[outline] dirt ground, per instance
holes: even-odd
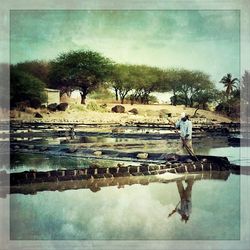
[[[119,123],[123,124],[127,122],[166,122],[167,120],[165,115],[169,113],[171,114],[171,118],[174,122],[179,117],[182,112],[184,112],[192,117],[195,111],[195,108],[187,108],[183,105],[174,106],[167,104],[159,104],[149,105],[133,104],[135,105],[127,104],[122,104],[125,108],[125,113],[115,113],[111,112],[111,108],[118,104],[112,103],[108,103],[105,109],[98,108],[96,111],[91,110],[87,105],[74,104],[70,104],[68,109],[65,111],[50,112],[46,109],[38,110],[27,108],[25,112],[15,111],[11,111],[10,115],[12,119],[28,121],[39,120],[45,122],[73,122],[96,123]],[[228,118],[211,111],[202,110],[198,110],[197,116],[194,120],[202,122],[208,122],[212,121],[217,122],[230,122],[232,121]],[[128,111],[134,108],[138,110],[138,114],[136,116]],[[34,118],[34,113],[39,112],[44,118]],[[96,104],[99,107],[100,103]]]

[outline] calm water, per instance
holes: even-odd
[[[177,187],[177,182],[165,183],[151,183],[147,185],[126,185],[122,188],[114,187],[105,187],[97,192],[93,192],[89,189],[68,190],[63,192],[53,191],[38,192],[34,195],[10,194],[10,213],[11,239],[24,239],[28,240],[37,239],[125,239],[209,239],[240,239],[240,176],[231,174],[227,180],[197,180],[192,183],[190,216],[187,222],[183,221],[179,213],[175,213],[170,217],[168,217],[180,200],[180,194]],[[70,160],[60,159],[61,163],[50,158],[43,156],[41,162],[41,156],[34,155],[32,156],[16,156],[14,168],[21,170],[33,168],[50,169],[61,164],[65,168]],[[239,163],[239,148],[228,147],[212,148],[208,145],[205,149],[197,149],[197,153],[201,153],[211,155],[226,156],[235,163]],[[185,189],[189,183],[181,181]],[[84,161],[79,163],[84,166]],[[75,166],[73,162],[70,166]]]

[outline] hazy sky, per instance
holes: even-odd
[[[211,75],[211,79],[216,83],[227,73],[232,73],[234,77],[239,77],[240,48],[239,11],[147,11],[52,11],[11,11],[11,62],[15,63],[28,60],[43,59],[47,60],[56,58],[62,52],[80,49],[88,49],[97,51],[117,62],[121,63],[144,64],[166,68],[178,67],[190,69],[201,70]]]

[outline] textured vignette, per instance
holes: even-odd
[[[33,244],[33,249],[57,249],[57,247],[68,249],[67,247],[76,247],[73,249],[80,249],[84,245],[88,249],[114,249],[118,247],[123,250],[125,245],[130,248],[145,249],[152,249],[153,247],[157,249],[167,249],[167,246],[173,249],[187,249],[191,247],[194,249],[222,249],[222,246],[218,248],[218,245],[211,243],[207,242],[207,246],[205,246],[205,240],[203,243],[199,242],[184,242],[180,244],[172,242],[146,242],[142,244],[134,242],[124,242],[123,246],[122,242],[91,242],[87,241],[83,244],[80,242],[75,243],[69,242],[69,245],[66,246],[66,244],[62,242],[58,242],[40,242],[34,243],[24,242],[19,244],[15,243],[11,244],[8,249],[27,249],[28,246]],[[230,242],[225,245],[223,245],[223,249],[248,249],[248,241],[240,247],[239,242]],[[2,79],[7,79],[9,78],[1,78],[1,90],[8,91],[9,86],[5,85],[4,81]],[[242,117],[240,118],[248,121],[248,117],[250,116],[248,107],[246,105],[247,113],[241,113]],[[249,40],[246,39],[246,43],[242,44],[241,47],[246,47],[245,50],[249,52]],[[8,70],[4,72],[1,66],[1,76],[2,74],[6,77],[8,76]],[[249,181],[247,182],[241,182],[241,188],[246,187],[245,185],[249,186]],[[1,43],[1,50],[2,48],[6,49],[6,44]],[[242,56],[245,57],[246,62],[250,58],[246,59],[247,55],[241,52]],[[1,98],[1,105],[8,103]],[[244,206],[249,204],[249,197],[246,204],[240,203]],[[249,237],[249,231],[245,233],[245,237]],[[6,234],[6,229],[5,232],[1,235],[2,239]],[[246,197],[246,193],[241,193],[242,197]],[[3,211],[1,208],[1,216],[3,215]],[[249,101],[249,94],[246,95]],[[248,3],[245,0],[243,3],[244,4]],[[35,7],[36,4],[29,5]],[[149,3],[145,2],[145,6]],[[105,7],[105,4],[100,5]],[[15,3],[13,0],[11,3]],[[2,88],[3,85],[6,88]],[[242,21],[245,22],[244,18]],[[2,209],[2,205],[0,202],[1,207]],[[249,14],[247,16],[249,19]],[[3,243],[6,239],[2,241]],[[249,36],[249,33],[246,34]],[[207,1],[203,1],[206,3]],[[105,247],[105,243],[107,244]]]

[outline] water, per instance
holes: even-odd
[[[138,239],[240,239],[240,212],[239,189],[239,176],[233,175],[227,181],[217,180],[210,180],[194,181],[192,195],[192,211],[189,219],[186,224],[177,213],[168,218],[168,214],[173,210],[180,199],[176,183],[164,184],[149,184],[148,186],[136,185],[118,189],[117,187],[106,187],[95,193],[87,189],[73,190],[61,192],[41,192],[34,195],[27,195],[11,194],[11,239],[59,239]]]
[[[238,240],[240,236],[240,176],[230,174],[226,180],[221,179],[197,180],[192,183],[191,200],[191,212],[188,221],[181,220],[181,214],[175,213],[168,217],[180,200],[180,194],[178,190],[176,181],[169,183],[150,183],[146,185],[135,184],[131,185],[103,187],[99,190],[83,189],[60,191],[47,191],[39,192],[34,195],[10,194],[10,236],[12,240],[46,240],[68,240],[99,239],[150,240]],[[50,157],[33,155],[17,156],[11,163],[17,171],[30,168],[41,168],[46,170],[56,168],[61,164],[65,167],[69,166],[70,159],[60,159],[61,163]],[[220,147],[214,148],[208,143],[205,148],[196,148],[197,152],[211,155],[226,156],[235,163],[239,163],[240,153],[239,148],[229,147]],[[182,185],[186,188],[189,182],[182,180]],[[83,165],[89,163],[84,161],[79,163]],[[75,163],[70,165],[75,167]]]

